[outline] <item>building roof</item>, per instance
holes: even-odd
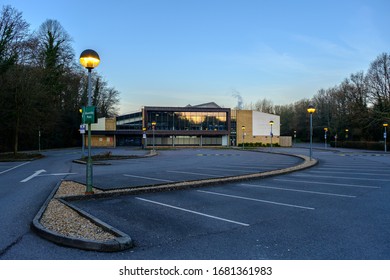
[[[192,106],[192,105],[189,104],[185,107],[201,108],[222,108],[214,102],[207,102],[209,103],[205,103],[197,105]]]

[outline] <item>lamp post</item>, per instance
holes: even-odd
[[[348,140],[348,135],[349,129],[345,129],[345,139]]]
[[[271,120],[269,123],[270,125],[270,147],[272,151],[273,145],[273,140],[272,142],[273,138],[273,127],[274,121]]]
[[[82,52],[79,59],[81,65],[88,69],[88,107],[92,107],[92,97],[91,90],[92,92],[91,79],[91,73],[94,68],[98,66],[100,62],[100,58],[98,54],[94,50],[88,49]],[[86,179],[87,183],[86,190],[85,194],[94,194],[92,189],[93,185],[93,176],[91,152],[91,120],[88,123],[88,155],[86,173]],[[86,114],[86,112],[83,113]]]
[[[387,129],[388,123],[383,123],[384,131],[384,150],[386,154],[387,150],[387,142],[386,144],[387,140],[386,142],[387,138]]]
[[[152,123],[153,138],[153,152],[155,152],[155,129],[156,123],[154,120]]]
[[[142,129],[143,133],[142,140],[142,148],[145,149],[147,145],[147,142],[146,129],[144,126]]]
[[[325,149],[327,148],[327,134],[328,128],[325,127],[324,130],[324,135]]]
[[[242,128],[242,149],[244,149],[244,145],[245,133],[245,128],[246,130],[245,126],[240,127]]]
[[[39,125],[38,132],[38,151],[41,152],[41,130]]]
[[[296,135],[297,131],[295,129],[294,131],[294,145],[296,145],[296,141],[297,133]]]
[[[313,112],[314,114],[316,110],[313,105],[310,104],[307,109],[307,111],[310,115],[310,160],[312,160],[312,136],[313,132],[311,131],[313,131],[312,124],[312,118]]]

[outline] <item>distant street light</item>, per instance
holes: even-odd
[[[296,146],[296,142],[297,132],[298,131],[294,130],[294,143]]]
[[[324,130],[324,135],[325,149],[327,148],[327,134],[328,128],[325,127]]]
[[[92,107],[92,96],[91,92],[92,88],[91,83],[91,73],[94,68],[98,66],[100,62],[100,58],[98,54],[94,50],[88,49],[82,52],[80,56],[80,64],[85,67],[88,71],[88,107]],[[86,174],[87,185],[86,188],[86,194],[93,194],[93,172],[92,167],[93,169],[91,154],[91,121],[88,121],[88,154]],[[86,114],[86,112],[83,113]]]
[[[155,129],[156,123],[154,120],[152,123],[153,138],[153,152],[155,152]]]
[[[245,133],[245,128],[246,130],[245,126],[240,127],[242,128],[242,149],[244,149],[244,145]]]
[[[387,138],[387,129],[388,123],[383,123],[384,131],[384,151],[387,152],[387,140],[386,142]]]
[[[270,147],[272,151],[273,145],[273,140],[272,142],[273,138],[273,128],[272,130],[274,122],[274,121],[271,120],[269,123],[270,125]]]
[[[41,130],[39,125],[38,130],[38,151],[41,152]]]
[[[310,160],[312,160],[312,139],[313,129],[312,122],[312,118],[313,112],[314,114],[316,110],[314,106],[313,105],[309,105],[307,109],[307,111],[310,115]]]
[[[349,129],[345,129],[345,139],[348,140],[348,135]]]
[[[146,129],[144,126],[142,129],[143,133],[142,140],[142,148],[145,149],[147,145],[147,142]]]

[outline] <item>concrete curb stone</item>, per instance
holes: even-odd
[[[96,225],[108,231],[118,237],[111,240],[105,241],[98,241],[81,238],[69,237],[50,230],[44,227],[40,222],[41,219],[48,205],[53,198],[62,182],[60,181],[53,190],[44,203],[34,218],[30,226],[32,230],[42,237],[57,244],[86,250],[90,250],[106,252],[111,252],[125,250],[133,247],[133,241],[128,235],[112,227],[93,216],[60,199],[58,200],[60,201],[77,212],[82,216],[88,219]]]

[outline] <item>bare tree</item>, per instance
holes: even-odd
[[[113,117],[117,115],[118,113],[117,105],[119,102],[119,93],[115,88],[111,87],[110,88],[106,88],[103,92],[103,94],[99,108],[101,115],[105,117]]]
[[[18,11],[10,6],[3,6],[0,15],[0,96],[0,120],[0,131],[1,135],[9,135],[7,140],[2,140],[1,146],[12,146],[15,154],[18,150],[18,140],[21,123],[25,110],[29,108],[31,103],[27,94],[29,80],[31,71],[22,67],[18,64],[22,61],[25,43],[28,37],[28,25],[22,17],[22,13]]]
[[[10,66],[16,63],[20,57],[21,48],[28,35],[28,30],[29,26],[26,21],[22,17],[22,13],[18,11],[10,6],[3,6],[2,10],[0,14],[0,74],[5,72]]]
[[[67,32],[57,20],[49,19],[42,23],[35,35],[38,42],[37,54],[38,62],[42,67],[51,69],[61,67],[69,67],[73,65],[75,56],[71,43],[73,42],[70,36]]]
[[[367,83],[369,95],[369,99],[375,110],[384,113],[382,118],[389,117],[390,109],[390,55],[386,53],[383,53],[374,61],[371,64],[367,74]]]
[[[261,100],[259,100],[257,101],[254,106],[255,110],[266,113],[274,114],[275,112],[274,105],[272,101],[265,98]]]

